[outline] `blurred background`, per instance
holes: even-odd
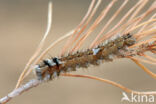
[[[28,60],[34,52],[46,29],[48,4],[49,0],[0,0],[0,84],[0,97],[2,97],[14,89],[19,76]],[[80,78],[62,77],[57,79],[41,85],[26,92],[10,101],[8,104],[102,104],[106,103],[111,104],[128,104],[128,102],[121,102],[122,94],[122,90],[108,84],[93,80]],[[78,69],[78,71],[72,73],[76,74],[91,75],[115,81],[131,89],[139,91],[147,91],[156,90],[156,82],[153,78],[148,75],[134,63],[128,59],[119,59],[114,61],[110,63],[105,63],[97,67],[92,66],[87,69]],[[52,28],[49,36],[46,42],[45,47],[49,44],[65,34],[66,33],[77,26],[87,11],[89,5],[92,0],[53,0],[53,19]],[[112,15],[114,11],[118,8],[124,0],[119,0],[108,15],[99,26],[87,40],[84,46],[86,49],[91,42],[95,37],[98,32],[101,28]],[[65,42],[65,40],[55,47],[48,53],[47,57],[52,56],[58,56],[59,53]],[[117,18],[117,20],[132,6],[139,0],[130,0],[129,4],[126,7],[122,13]],[[94,19],[97,17],[100,12],[111,0],[103,0]],[[36,77],[32,73],[24,82],[24,83],[31,79]],[[154,0],[150,0],[142,12],[147,9]],[[147,65],[154,73],[156,70],[151,66]]]

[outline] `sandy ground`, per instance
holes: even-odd
[[[13,89],[19,76],[23,69],[26,63],[35,50],[45,31],[46,27],[46,21],[48,0],[0,0],[0,84],[0,97],[4,96]],[[88,79],[63,77],[60,78],[32,89],[29,91],[17,97],[7,104],[108,104],[121,104],[122,92],[120,89],[110,85],[101,82]],[[156,81],[148,75],[135,64],[128,59],[120,59],[110,63],[105,63],[97,67],[90,67],[87,69],[80,69],[76,72],[72,72],[75,74],[94,75],[103,78],[112,80],[118,82],[127,87],[135,90],[142,91],[156,90]],[[70,30],[74,28],[80,21],[84,15],[91,0],[53,0],[53,22],[52,29],[48,38],[46,42],[45,47],[49,44],[57,39],[62,36]],[[62,42],[54,48],[49,52],[48,56],[57,56],[63,46],[64,42]],[[98,28],[93,35],[87,40],[85,46],[89,45],[91,41],[95,38]],[[105,0],[101,5],[99,9],[97,14],[107,5],[109,0]],[[100,26],[103,26],[108,19],[111,15],[111,12],[108,17],[102,22]],[[25,82],[32,78],[36,78],[33,74],[25,80]],[[118,7],[118,5],[124,0],[119,0],[114,9]],[[131,0],[131,3],[127,7],[127,8],[134,3],[135,0]],[[155,73],[154,67],[148,66]],[[128,104],[128,102],[123,102],[126,103]]]

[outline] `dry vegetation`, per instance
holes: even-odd
[[[118,55],[113,59],[125,58],[130,59],[133,61],[140,67],[148,74],[154,78],[156,78],[156,74],[152,72],[142,64],[141,63],[141,62],[150,64],[155,65],[156,63],[156,59],[149,55],[145,53],[149,52],[155,55],[156,53],[156,26],[155,28],[156,20],[156,4],[155,0],[152,4],[144,13],[140,14],[139,13],[149,1],[150,0],[138,0],[134,6],[129,9],[127,13],[109,30],[107,28],[125,7],[130,0],[125,0],[119,8],[109,20],[103,27],[95,39],[92,43],[89,48],[91,49],[104,42],[111,39],[111,37],[118,35],[116,34],[124,35],[130,33],[136,41],[132,46],[126,47],[126,50],[121,50],[119,51],[123,54],[122,55]],[[46,82],[42,80],[37,80],[36,78],[31,80],[25,84],[22,85],[23,80],[34,70],[34,66],[38,64],[43,60],[45,55],[55,46],[61,41],[67,38],[68,38],[67,42],[64,47],[60,53],[60,57],[66,53],[68,51],[69,53],[73,53],[76,51],[78,51],[85,41],[90,35],[98,26],[99,24],[105,17],[109,11],[118,0],[112,0],[108,5],[94,21],[90,26],[88,26],[96,12],[102,0],[92,0],[90,5],[86,14],[78,26],[73,30],[72,30],[68,33],[54,42],[53,42],[44,50],[42,50],[47,37],[51,27],[52,21],[52,3],[50,2],[49,4],[47,29],[38,47],[35,52],[26,65],[23,71],[20,76],[16,86],[14,90],[6,96],[5,97],[0,99],[0,104],[4,104],[5,103],[24,92],[26,92],[30,89],[39,85],[40,84]],[[66,73],[61,73],[60,76],[73,77],[77,77],[93,79],[107,83],[122,89],[123,90],[129,93],[132,92],[139,94],[156,94],[156,91],[146,92],[142,92],[134,91],[128,88],[110,80],[100,78],[92,76],[84,75],[78,75]],[[70,45],[72,44],[73,46]]]

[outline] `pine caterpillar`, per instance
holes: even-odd
[[[114,57],[123,54],[118,50],[124,50],[128,49],[126,47],[133,45],[136,41],[131,34],[128,33],[128,34],[121,36],[119,34],[114,37],[113,37],[109,40],[108,40],[102,44],[101,44],[95,47],[97,48],[88,49],[84,51],[78,51],[72,54],[68,54],[67,56],[63,56],[59,58],[54,57],[54,58],[44,60],[38,65],[36,65],[35,70],[37,76],[39,80],[47,80],[52,79],[60,75],[60,73],[64,73],[74,71],[77,69],[75,68],[87,68],[90,64],[93,65],[98,65],[100,64],[99,61],[113,61]]]

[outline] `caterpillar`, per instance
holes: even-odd
[[[88,68],[89,65],[99,65],[101,61],[113,61],[113,57],[121,55],[120,51],[118,50],[125,50],[126,52],[127,48],[126,47],[130,46],[136,43],[136,42],[135,38],[130,34],[128,33],[120,37],[120,34],[116,35],[109,40],[105,41],[104,43],[99,45],[94,48],[85,50],[80,52],[78,51],[72,54],[68,54],[67,56],[63,56],[59,58],[55,57],[54,57],[50,59],[43,60],[40,64],[36,65],[35,70],[37,77],[40,80],[46,80],[53,79],[58,76],[61,74],[59,73],[64,73],[74,71],[78,68]]]

